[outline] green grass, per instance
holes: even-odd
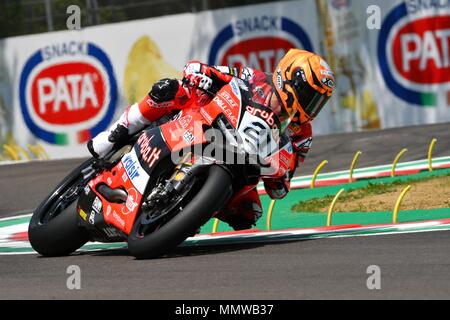
[[[361,199],[368,196],[385,194],[393,191],[397,186],[405,186],[415,182],[441,178],[450,176],[450,174],[438,177],[430,177],[406,181],[396,181],[384,184],[380,183],[374,183],[370,182],[367,186],[357,189],[349,189],[348,192],[340,196],[339,202],[351,201]],[[300,202],[292,206],[291,210],[295,212],[320,212],[324,207],[328,207],[334,198],[334,196],[327,196],[320,198],[316,198]],[[366,207],[360,204],[358,209],[353,210],[360,212],[367,211]]]

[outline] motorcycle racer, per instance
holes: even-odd
[[[187,63],[183,72],[183,79],[162,79],[155,83],[148,94],[141,102],[130,105],[116,122],[107,130],[99,134],[88,142],[88,149],[94,157],[102,158],[112,150],[124,145],[132,135],[141,130],[151,123],[170,120],[170,116],[187,107],[206,105],[220,89],[235,77],[248,81],[251,87],[251,100],[255,103],[268,107],[278,116],[282,125],[281,132],[290,138],[297,156],[297,161],[293,163],[289,174],[280,178],[263,179],[265,190],[272,199],[281,199],[290,191],[290,179],[298,164],[303,163],[312,141],[312,131],[311,122],[319,113],[331,96],[334,88],[334,73],[325,61],[319,55],[303,50],[291,49],[280,61],[273,74],[269,74],[246,67],[239,68],[222,66],[210,66],[197,61]],[[255,186],[239,191],[215,217],[228,223],[235,230],[250,229],[262,215],[261,203]]]

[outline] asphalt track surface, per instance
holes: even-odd
[[[154,260],[137,261],[124,250],[85,253],[59,258],[44,258],[33,255],[0,256],[0,299],[117,299],[356,299],[382,299],[450,299],[450,260],[449,249],[450,233],[442,231],[410,234],[313,240],[288,243],[249,246],[237,245],[225,247],[212,247],[200,249],[184,248],[166,257]],[[360,150],[364,152],[357,165],[361,167],[390,163],[400,149],[405,147],[409,150],[401,161],[425,159],[431,138],[439,139],[434,153],[435,157],[450,155],[450,123],[436,125],[317,137],[307,160],[299,174],[311,174],[316,166],[326,158],[329,162],[324,172],[347,169],[355,151]],[[0,166],[0,217],[12,216],[21,213],[31,212],[54,185],[82,160],[81,159]],[[66,270],[69,265],[78,265],[81,269],[81,290],[68,290],[66,286],[67,275]],[[367,275],[366,270],[371,264],[381,267],[381,290],[369,290],[366,285]]]

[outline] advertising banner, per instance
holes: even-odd
[[[318,22],[315,1],[293,1],[275,2],[270,4],[256,5],[202,12],[196,15],[192,51],[190,55],[211,65],[224,65],[236,67],[244,66],[272,73],[281,57],[291,48],[300,48],[316,52],[319,48],[319,33],[317,29]]]
[[[376,67],[376,80],[373,85],[378,87],[378,104],[382,110],[382,128],[450,121],[450,1],[446,0],[438,1],[426,1],[408,0],[406,1],[382,2],[383,21],[380,32],[369,32],[367,42],[370,59]]]
[[[327,57],[337,75],[337,87],[332,103],[333,115],[331,119],[321,119],[321,121],[333,121],[336,131],[349,131],[385,128],[450,121],[450,67],[449,62],[450,28],[450,1],[419,1],[415,0],[397,1],[369,1],[332,0],[322,2],[323,6],[320,11],[321,20],[328,24],[324,39]],[[380,28],[374,28],[369,20],[376,17],[369,15],[380,13]],[[374,11],[368,10],[375,7]]]
[[[332,99],[313,124],[314,134],[376,129],[450,121],[450,0],[432,1],[404,0],[387,1],[355,0],[298,0],[237,7],[203,12],[168,16],[86,28],[79,31],[63,31],[4,39],[0,41],[0,144],[11,140],[23,146],[35,143],[41,143],[52,158],[87,156],[85,144],[89,139],[108,127],[129,104],[139,100],[147,94],[154,82],[165,77],[180,77],[185,62],[195,59],[213,65],[246,66],[272,73],[281,57],[291,48],[303,48],[323,55],[337,74],[337,87]]]
[[[320,122],[325,123],[330,123],[330,132],[346,132],[365,129],[381,129],[380,108],[376,99],[377,87],[373,85],[375,81],[375,71],[369,55],[369,49],[366,42],[368,30],[366,23],[367,16],[366,11],[367,6],[360,1],[335,1],[319,0],[319,11],[321,26],[324,34],[323,41],[325,49],[324,53],[331,67],[335,71],[337,86],[333,97],[330,103],[331,117],[321,117]]]
[[[298,48],[323,54],[322,35],[320,27],[320,20],[319,11],[315,0],[301,0],[297,1],[280,1],[267,4],[255,5],[211,11],[207,11],[197,14],[195,21],[194,35],[191,56],[212,65],[224,65],[237,67],[244,66],[272,73],[282,56],[291,48]],[[320,134],[335,132],[339,129],[332,118],[332,108],[325,108],[321,113],[320,117],[314,124],[314,132]]]
[[[29,144],[38,143],[44,146],[51,158],[87,156],[86,141],[107,128],[129,104],[141,99],[146,95],[155,81],[165,77],[180,77],[182,68],[188,59],[192,35],[193,15],[178,15],[168,17],[86,28],[79,31],[65,31],[11,38],[1,42],[0,114],[1,142],[12,140],[19,145],[25,146]],[[180,37],[180,29],[184,31]]]

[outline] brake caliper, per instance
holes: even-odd
[[[193,165],[190,163],[180,163],[175,169],[171,177],[167,180],[158,184],[147,197],[142,206],[143,214],[143,219],[148,223],[153,222],[170,212],[177,206],[184,196],[184,192],[192,179],[190,170]]]

